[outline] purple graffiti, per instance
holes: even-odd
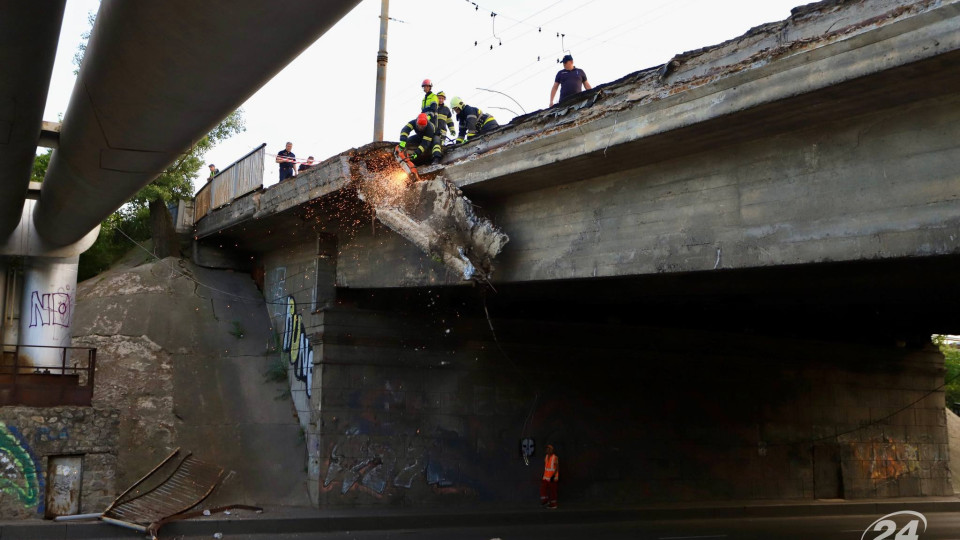
[[[71,296],[66,293],[49,293],[41,294],[37,291],[33,291],[31,296],[30,319],[30,327],[55,325],[53,326],[70,327],[70,316]]]

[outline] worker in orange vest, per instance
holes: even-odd
[[[541,505],[550,508],[558,508],[558,481],[559,477],[558,466],[558,458],[554,451],[553,445],[549,444],[545,448],[545,460],[544,471],[541,483],[540,494]]]

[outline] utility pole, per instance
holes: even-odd
[[[376,142],[383,140],[383,131],[385,104],[386,71],[388,58],[387,49],[388,8],[389,0],[381,0],[380,32],[379,49],[377,56],[377,75],[375,105],[374,132],[373,140]]]

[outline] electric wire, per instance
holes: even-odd
[[[239,301],[259,304],[264,303],[268,305],[287,305],[287,301],[276,301],[283,297],[278,297],[272,300],[266,300],[266,298],[243,296],[211,286],[170,265],[165,261],[131,237],[120,228],[116,226],[115,230],[136,246],[145,252],[175,273],[193,282],[198,285],[227,296],[232,297]]]
[[[515,76],[524,73],[528,73],[528,76],[503,88],[503,90],[509,90],[529,80],[534,77],[543,76],[546,71],[546,67],[542,69],[530,72],[530,68],[539,63],[539,61],[534,61],[524,66],[501,79],[491,84],[492,87],[509,80]],[[652,23],[669,15],[673,11],[668,11],[655,18],[651,19],[637,27],[632,27],[626,31],[628,32],[632,31]],[[656,8],[618,25],[612,28],[620,27],[626,24],[630,24],[635,19],[652,13],[658,9],[667,5],[666,3]],[[696,0],[683,0],[671,4],[679,7],[692,2]],[[589,51],[594,49],[600,45],[596,45],[579,50],[580,53]]]
[[[508,39],[508,44],[513,40],[518,40],[529,34],[539,33],[543,26],[590,5],[598,0],[587,0],[571,9],[566,11],[539,25],[527,25],[529,29],[515,36],[506,37],[506,33],[538,14],[566,0],[559,0],[523,19],[519,20],[497,12],[497,16],[503,17],[517,22],[513,25],[500,32],[501,38]],[[490,50],[484,50],[467,60],[459,63],[459,67],[452,71],[443,74],[432,80],[442,81],[450,78],[468,68],[475,69],[475,62],[490,53]],[[412,88],[389,94],[391,100],[401,97],[403,101],[413,100],[417,92]],[[476,40],[476,44],[485,43],[493,39],[492,36],[481,40]],[[478,8],[490,14],[495,12],[479,5]],[[456,52],[453,57],[457,58],[462,55]],[[575,36],[574,34],[564,33],[564,35]],[[587,40],[595,38],[582,37]],[[476,47],[468,47],[467,50]],[[467,0],[471,4],[476,4]],[[547,34],[554,31],[550,30]]]

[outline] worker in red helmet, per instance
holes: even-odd
[[[424,79],[421,85],[424,92],[424,96],[421,103],[421,113],[426,113],[428,116],[435,129],[438,129],[437,118],[438,108],[439,108],[437,95],[432,92],[432,81],[429,79]]]
[[[442,148],[436,136],[436,129],[426,113],[420,113],[417,118],[407,123],[401,131],[399,146],[416,165],[422,165],[432,158],[431,164],[439,163],[442,156]]]

